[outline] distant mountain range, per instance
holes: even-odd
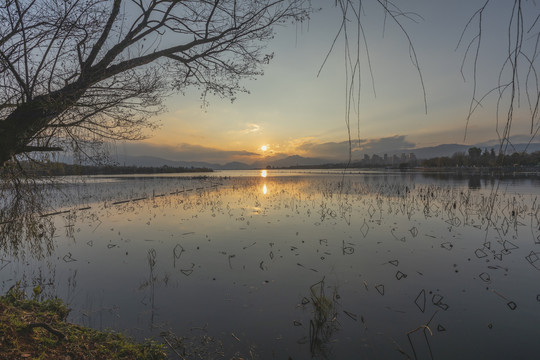
[[[444,144],[432,147],[427,147],[415,149],[408,151],[415,154],[418,159],[424,159],[447,156],[452,156],[454,153],[461,152],[467,153],[468,149],[472,147],[476,147],[489,150],[493,148],[497,154],[500,145],[491,143],[480,143],[473,145],[451,144]],[[507,148],[507,153],[521,152],[525,151],[529,153],[540,151],[540,143],[532,143],[530,144],[524,143],[513,144]]]
[[[244,170],[261,168],[265,168],[268,166],[277,167],[304,166],[326,164],[333,162],[326,159],[311,158],[307,158],[295,155],[269,161],[260,161],[249,164],[238,162],[231,162],[224,164],[220,164],[196,161],[179,161],[169,160],[157,157],[149,156],[140,156],[120,155],[113,162],[119,164],[117,165],[155,167],[163,166],[178,167],[203,167],[218,170]]]
[[[269,166],[274,167],[308,166],[325,165],[323,164],[337,163],[337,161],[321,158],[311,158],[295,155],[284,157],[275,157],[249,164],[241,162],[231,162],[224,164],[211,163],[198,161],[175,161],[152,156],[141,156],[119,155],[112,161],[116,164],[130,166],[149,166],[157,167],[161,166],[182,167],[203,167],[218,170],[241,170],[265,168]],[[444,144],[432,147],[402,150],[390,150],[386,153],[389,155],[405,153],[414,153],[418,159],[423,159],[446,156],[451,156],[457,152],[467,152],[469,148],[475,146],[484,149],[489,149],[493,148],[498,152],[498,146],[493,144],[483,143],[474,145],[450,144]],[[527,144],[523,143],[521,144],[514,144],[512,148],[508,150],[509,153],[526,151],[531,152],[540,151],[540,143]],[[381,156],[384,154],[377,154]]]

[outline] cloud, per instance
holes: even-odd
[[[232,161],[251,161],[253,157],[258,157],[259,154],[243,150],[237,150],[231,151],[197,145],[182,143],[176,146],[170,146],[145,143],[126,143],[117,145],[116,154],[121,155],[144,156],[153,156],[176,161],[200,161],[223,164]],[[114,158],[115,152],[114,150],[110,153]]]
[[[257,124],[251,123],[249,124],[247,124],[247,128],[238,132],[239,133],[244,135],[261,131],[261,126]]]
[[[406,135],[394,135],[394,136],[376,139],[362,140],[358,147],[355,151],[364,153],[373,154],[381,154],[386,153],[391,154],[400,152],[413,150],[416,146],[416,144],[406,140]]]
[[[226,131],[227,136],[234,137],[242,136],[247,135],[252,135],[258,133],[259,133],[263,130],[262,126],[259,125],[254,123],[245,123],[247,124],[243,124],[243,126],[238,129],[230,130]]]
[[[381,155],[386,154],[390,155],[413,151],[415,144],[407,140],[405,135],[394,136],[376,139],[366,139],[354,140],[350,143],[346,141],[336,142],[319,142],[313,138],[293,139],[284,151],[278,150],[278,145],[271,145],[277,149],[266,156],[266,160],[280,159],[290,155],[299,155],[305,157],[325,159],[338,162],[345,161],[349,155],[349,146],[352,145],[352,160],[361,159],[366,154],[371,155],[376,154]],[[234,161],[238,161],[246,163],[252,163],[261,159],[261,154],[243,150],[225,150],[213,147],[186,143],[181,143],[175,146],[164,145],[136,142],[120,143],[110,153],[114,161],[114,155],[152,156],[175,161],[200,161],[223,164]]]
[[[415,144],[406,140],[406,135],[396,135],[394,136],[376,139],[364,139],[348,141],[318,143],[313,140],[308,140],[297,146],[297,150],[302,156],[324,158],[338,161],[342,161],[347,159],[349,155],[349,150],[351,147],[353,159],[357,159],[362,158],[365,153],[371,155],[376,154],[392,154],[410,151],[414,149]]]

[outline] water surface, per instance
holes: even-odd
[[[500,179],[433,176],[401,172],[272,171],[220,172],[193,177],[177,175],[92,177],[82,181],[65,178],[56,208],[67,212],[52,216],[56,228],[52,251],[38,256],[30,247],[14,256],[7,248],[0,255],[0,290],[4,292],[18,281],[29,290],[40,283],[46,296],[59,296],[73,309],[68,320],[97,328],[119,330],[141,339],[171,332],[184,337],[203,333],[223,343],[223,351],[229,356],[237,352],[260,359],[301,359],[398,358],[441,359],[470,358],[531,358],[539,349],[534,335],[540,320],[540,225],[537,198],[540,193],[538,177]]]

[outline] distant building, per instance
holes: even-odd
[[[374,154],[371,159],[372,166],[373,165],[378,165],[383,164],[383,158],[376,154]]]
[[[381,156],[377,154],[371,154],[371,158],[369,154],[364,154],[363,159],[359,162],[361,162],[363,166],[391,166],[396,167],[405,164],[413,167],[417,165],[417,159],[415,154],[411,152],[412,153],[401,153],[400,155],[396,154],[392,155],[388,155],[388,153],[385,153]]]

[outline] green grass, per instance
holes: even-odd
[[[127,359],[156,360],[167,359],[164,345],[151,341],[139,343],[121,334],[112,332],[103,332],[65,322],[69,309],[58,299],[40,301],[36,300],[41,291],[37,286],[34,290],[34,299],[29,299],[19,286],[13,286],[4,296],[0,296],[0,359],[83,359]]]

